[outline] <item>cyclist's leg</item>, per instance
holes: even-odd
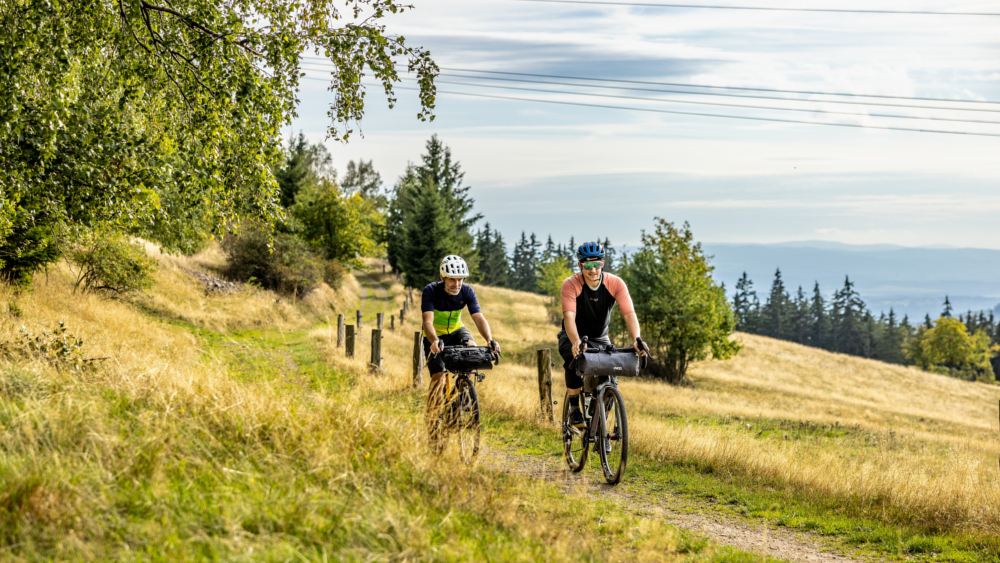
[[[564,361],[563,367],[567,392],[567,400],[569,408],[569,416],[578,422],[583,420],[582,409],[580,402],[580,396],[583,386],[583,379],[576,373],[575,368],[570,367],[574,357],[572,354],[572,345],[564,331],[558,332],[558,350]],[[574,413],[581,413],[575,416]]]
[[[443,359],[433,355],[427,359],[427,366],[431,379],[429,387],[426,417],[429,424],[437,419],[444,400],[444,393],[446,381],[446,371]],[[470,340],[470,345],[474,345],[471,333],[463,327],[451,333],[439,336],[440,344],[446,347],[460,345],[464,339]],[[426,357],[430,354],[430,342],[424,339],[424,351]]]

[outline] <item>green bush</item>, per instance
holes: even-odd
[[[150,289],[154,282],[152,275],[157,269],[156,261],[146,256],[145,250],[140,246],[119,233],[104,231],[93,231],[83,236],[70,252],[69,259],[80,268],[74,290],[81,289],[86,293],[99,292],[115,296],[121,296]]]
[[[324,262],[323,279],[327,284],[329,286],[334,289],[339,289],[342,285],[345,274],[345,268],[340,262],[333,260],[328,260]]]
[[[266,289],[300,297],[310,291],[324,279],[325,273],[324,263],[313,253],[305,242],[293,235],[286,233],[274,233],[273,240],[265,231],[255,229],[238,236],[227,237],[223,242],[223,249],[227,257],[226,275],[238,281],[255,283]]]

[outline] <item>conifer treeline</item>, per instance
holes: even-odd
[[[476,247],[480,261],[478,276],[474,281],[488,285],[538,293],[547,293],[541,282],[547,265],[559,264],[570,270],[576,267],[576,244],[573,236],[567,245],[555,244],[550,234],[544,246],[534,232],[528,235],[523,231],[509,256],[502,235],[487,222],[482,230],[478,231],[475,238]],[[614,265],[615,251],[611,245],[609,239],[605,238],[601,243],[606,248],[605,270],[610,271]]]
[[[788,292],[778,268],[769,292],[762,303],[745,271],[736,284],[732,304],[737,320],[737,330],[795,342],[812,347],[899,364],[911,365],[915,362],[906,353],[907,344],[917,338],[920,326],[928,330],[936,326],[928,314],[921,323],[913,325],[905,314],[901,320],[891,308],[887,315],[883,311],[876,318],[867,307],[851,281],[846,276],[844,284],[828,302],[824,297],[817,282],[809,296],[800,285],[793,296]],[[992,344],[1000,344],[1000,324],[992,311],[968,312],[957,317],[970,335],[981,330],[989,337]],[[946,295],[941,318],[953,318],[953,309]],[[993,357],[991,361],[994,373],[1000,373],[1000,357]]]

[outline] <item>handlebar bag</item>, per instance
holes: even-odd
[[[601,376],[623,376],[638,377],[640,370],[639,355],[634,352],[611,352],[603,350],[597,351],[587,350],[577,362],[577,373],[582,376],[592,375]]]
[[[489,370],[493,368],[494,355],[486,347],[446,347],[442,352],[442,359],[447,370],[453,373],[468,372],[478,370]]]

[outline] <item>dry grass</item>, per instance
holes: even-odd
[[[426,455],[420,422],[386,409],[385,399],[412,402],[405,363],[415,321],[386,336],[386,348],[393,351],[384,375],[366,377],[367,340],[359,338],[358,359],[348,360],[332,350],[330,327],[316,328],[303,338],[302,329],[326,317],[331,302],[286,303],[265,292],[210,298],[181,268],[212,267],[210,252],[193,260],[159,256],[158,284],[148,296],[130,303],[71,293],[71,274],[61,266],[36,283],[31,293],[18,296],[0,288],[0,302],[16,302],[23,316],[6,311],[0,339],[13,340],[21,323],[37,334],[63,321],[83,340],[87,357],[110,357],[97,371],[80,374],[57,371],[41,362],[0,362],[0,558],[7,560],[318,560],[375,561],[480,560],[488,556],[508,561],[627,560],[640,553],[659,560],[714,560],[714,550],[664,525],[595,506],[589,509],[531,481],[442,462]],[[281,378],[297,339],[326,344],[336,365],[358,375],[358,386],[337,387],[335,373],[322,368],[313,380]],[[345,310],[358,306],[359,286],[352,279],[330,300]],[[257,356],[261,378],[231,370],[231,357]],[[219,332],[202,334],[149,317],[148,312]],[[601,537],[571,531],[596,529],[601,521]],[[364,401],[377,395],[384,401],[376,406]]]
[[[822,493],[865,512],[878,505],[887,520],[917,523],[930,529],[1000,533],[1000,476],[996,467],[999,387],[962,381],[913,369],[837,354],[747,334],[737,334],[746,346],[734,361],[697,363],[691,372],[696,388],[675,388],[651,380],[623,381],[635,450],[662,460],[697,460],[723,471],[747,475],[755,481]],[[530,421],[539,419],[534,349],[547,346],[555,353],[557,327],[547,323],[543,297],[497,288],[475,288],[496,336],[513,359],[492,372],[479,389],[486,410]],[[408,383],[412,340],[393,337],[386,346],[388,376],[367,383],[380,388],[398,388]],[[761,421],[793,428],[801,422],[841,435],[840,439],[786,439],[761,435]],[[564,389],[560,359],[555,355],[553,396],[561,400]],[[670,419],[679,415],[689,420],[708,419],[705,424],[680,424]],[[344,362],[332,353],[331,361]],[[359,369],[357,360],[349,367]]]

